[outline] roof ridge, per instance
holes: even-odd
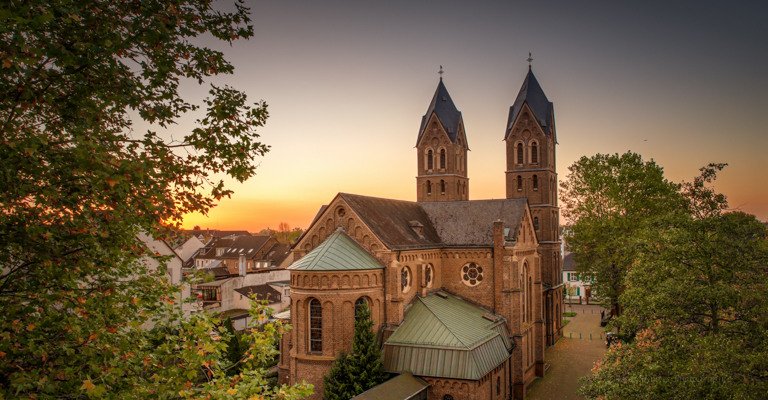
[[[427,309],[440,323],[455,339],[464,345],[467,349],[474,348],[469,344],[465,343],[444,321],[427,303],[422,300],[423,298],[419,296],[419,300]]]

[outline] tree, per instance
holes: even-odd
[[[662,168],[653,161],[644,161],[638,153],[613,154],[613,155],[598,154],[591,157],[583,157],[569,167],[569,174],[562,184],[561,200],[563,204],[563,215],[572,224],[565,234],[567,246],[574,254],[579,272],[594,279],[594,288],[618,316],[621,311],[619,298],[624,289],[624,282],[627,271],[638,254],[641,244],[637,241],[638,233],[655,225],[663,215],[676,212],[684,205],[678,191],[678,186],[664,178]]]
[[[141,257],[157,257],[136,238],[141,231],[161,240],[188,212],[205,212],[230,192],[219,178],[225,174],[242,182],[255,173],[256,159],[269,150],[256,133],[268,116],[265,102],[249,104],[246,94],[230,87],[207,83],[211,76],[234,71],[221,52],[200,45],[216,39],[227,43],[254,35],[247,7],[237,0],[228,12],[206,0],[86,1],[6,1],[0,8],[0,182],[0,340],[0,397],[62,397],[165,398],[205,396],[229,390],[239,396],[257,392],[271,396],[271,389],[259,386],[258,370],[247,370],[229,381],[220,374],[225,345],[214,339],[217,325],[203,314],[183,321],[178,310],[177,288],[166,282],[164,270],[150,271]],[[209,96],[200,103],[181,96],[179,88],[183,81],[209,85]],[[183,115],[198,116],[194,130],[181,133],[175,124]],[[284,388],[293,399],[302,391]]]
[[[324,396],[326,400],[347,400],[385,381],[388,376],[383,367],[382,356],[373,328],[369,306],[364,300],[356,308],[355,334],[351,353],[343,353],[334,363],[329,373],[325,378],[325,391]]]
[[[662,398],[678,399],[699,398],[721,399],[732,398],[755,399],[763,397],[768,387],[768,300],[768,231],[754,216],[739,212],[727,212],[725,197],[708,187],[725,164],[711,164],[701,169],[701,175],[692,182],[683,184],[681,192],[686,200],[686,214],[667,214],[668,222],[659,229],[642,233],[643,250],[626,276],[626,289],[620,299],[626,310],[620,319],[625,330],[636,334],[635,340],[610,350],[604,361],[586,381],[582,392],[589,398],[622,399]]]

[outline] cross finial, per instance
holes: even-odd
[[[533,60],[531,52],[529,52],[529,56],[528,56],[527,60],[529,64],[529,69],[531,69],[532,62]]]
[[[438,72],[438,73],[440,77],[440,80],[442,80],[442,77],[444,73],[444,70],[442,65],[441,64]]]

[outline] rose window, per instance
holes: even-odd
[[[475,286],[479,284],[483,279],[483,268],[474,263],[469,263],[464,265],[461,272],[462,274],[462,279],[464,283],[470,286]]]

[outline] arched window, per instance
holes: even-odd
[[[318,299],[312,299],[309,303],[309,336],[310,352],[322,352],[322,305]]]
[[[369,307],[370,309],[370,304],[367,298],[363,297],[359,297],[355,303],[355,321],[357,321],[360,317],[360,313],[362,308],[365,307]]]
[[[443,396],[443,400],[454,400],[453,396],[449,395],[451,394],[447,394]]]
[[[444,180],[441,180],[440,182],[441,194],[444,195],[446,190],[446,184]]]
[[[425,286],[429,288],[431,288],[433,283],[433,268],[432,264],[428,264],[425,268],[424,272],[424,276]]]
[[[528,276],[528,288],[527,292],[528,300],[527,298],[528,306],[528,313],[529,311],[528,320],[530,321],[532,320],[533,314],[532,293],[533,293],[532,286],[532,277]]]
[[[534,229],[537,231],[539,230],[539,219],[538,217],[534,217],[533,220]]]
[[[440,152],[440,167],[441,169],[445,169],[446,167],[446,151],[445,149],[441,149]]]
[[[538,145],[536,141],[532,141],[531,144],[531,163],[535,163],[534,164],[538,163],[539,158],[538,149]]]
[[[432,170],[433,169],[434,159],[433,152],[430,148],[427,153],[427,168],[428,170]]]
[[[518,143],[517,146],[517,164],[523,164],[524,160],[524,154],[523,145],[522,143]]]
[[[517,189],[518,191],[522,191],[523,187],[523,183],[522,176],[518,175],[516,179],[517,183]]]
[[[408,292],[411,286],[411,274],[410,270],[407,266],[402,268],[401,273],[401,289],[403,293],[404,293]]]
[[[523,268],[522,286],[523,294],[523,303],[524,301],[523,310],[523,320],[524,322],[528,320],[528,310],[530,306],[528,299],[528,290],[526,284],[526,280],[529,274],[529,270],[527,262],[525,262]]]
[[[539,183],[538,184],[538,179],[537,175],[533,175],[532,178],[532,183],[533,189],[534,191],[538,191]]]
[[[432,186],[431,181],[427,180],[426,183],[426,189],[427,195],[431,195],[432,193]]]

